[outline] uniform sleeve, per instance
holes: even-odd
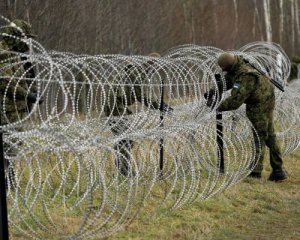
[[[226,91],[231,90],[233,87],[233,81],[232,77],[228,74],[225,75],[226,83]]]
[[[27,78],[26,82],[30,88],[30,92],[37,93],[37,84],[34,80],[36,76],[35,71],[31,62],[27,61],[23,64],[24,69],[26,72],[26,78]],[[24,58],[20,58],[24,61],[27,59],[23,57]]]
[[[226,99],[222,102],[218,108],[218,111],[226,111],[235,110],[239,108],[246,100],[251,94],[255,89],[255,84],[256,80],[254,76],[249,76],[245,75],[240,77],[239,78],[233,85],[231,93],[231,96]]]
[[[28,93],[26,89],[21,86],[17,81],[16,79],[10,77],[13,75],[11,69],[6,69],[5,71],[1,70],[2,67],[4,67],[0,65],[0,77],[1,75],[0,84],[0,88],[2,93],[7,92],[7,94],[10,96],[14,96],[12,95],[16,94],[16,98],[24,98],[27,94]]]
[[[226,87],[225,91],[227,91],[231,89],[232,89],[233,85],[233,82],[231,77],[227,74],[225,75]],[[219,92],[222,93],[224,87],[225,87],[223,82],[221,78],[216,78],[216,81],[218,89]],[[207,93],[206,91],[206,96],[209,98],[215,95],[216,94],[216,90],[217,89],[214,88],[210,89]]]
[[[11,63],[7,60],[13,57],[13,55],[8,53],[7,49],[4,48],[0,41],[0,62],[1,60],[0,67],[0,78],[1,76],[0,82],[1,80],[0,85],[1,93],[7,92],[8,96],[13,96],[15,92],[17,98],[23,98],[27,95],[27,91],[20,83],[17,79],[13,78],[13,75],[17,77],[24,72],[23,65],[22,67],[14,66],[15,70],[7,66]]]

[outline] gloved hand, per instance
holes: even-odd
[[[164,104],[163,108],[163,112],[166,113],[172,113],[174,109],[168,105],[166,104]]]
[[[213,98],[213,97],[209,97],[211,98],[207,99],[206,105],[208,106],[206,107],[214,108],[216,104],[216,99]]]
[[[204,97],[207,101],[209,97],[209,92],[206,92],[204,93]]]
[[[207,107],[214,108],[214,107],[216,103],[216,99],[214,99],[214,97],[213,93],[207,92],[204,93],[204,97],[207,101],[206,102]]]
[[[218,81],[216,82],[221,82],[222,80],[221,75],[220,74],[216,74],[214,75],[216,80]]]
[[[215,91],[213,87],[212,89],[211,89],[207,92],[204,93],[204,98],[207,100],[211,99],[215,93]],[[214,75],[217,82],[217,84],[220,92],[220,85],[222,81],[221,75],[220,74],[216,74]]]
[[[29,103],[33,103],[37,102],[37,96],[38,97],[37,93],[32,93],[32,92],[27,95],[27,100]],[[39,100],[38,103],[39,104],[40,104],[44,101],[43,97],[40,97],[38,100]]]

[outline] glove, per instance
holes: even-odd
[[[218,81],[216,82],[221,82],[222,80],[221,75],[220,74],[216,74],[214,75],[216,80]]]
[[[207,101],[209,97],[209,92],[206,92],[204,93],[204,97]]]
[[[206,107],[214,108],[214,107],[216,103],[216,100],[215,102],[213,97],[209,97],[211,98],[207,99],[206,105],[208,106]]]
[[[36,103],[37,101],[37,93],[29,93],[27,96],[27,101],[30,103]],[[38,104],[40,104],[44,101],[43,97],[41,97],[38,99],[38,101],[39,99]]]
[[[216,115],[221,115],[222,113],[222,111],[219,111],[217,108],[216,111]]]
[[[214,93],[215,95],[215,91],[214,89],[210,89],[209,91],[204,93],[204,97],[207,101],[208,100],[211,98],[213,98]],[[214,75],[217,82],[218,88],[220,91],[220,84],[222,83],[222,79],[220,74],[216,74]]]
[[[209,90],[209,92],[205,92],[204,94],[204,98],[207,100],[206,103],[207,107],[214,108],[214,107],[216,103],[215,101],[214,103],[214,96],[213,94],[215,93],[211,93]]]
[[[174,109],[173,108],[166,104],[163,105],[163,110],[161,110],[165,113],[169,113],[173,112]]]

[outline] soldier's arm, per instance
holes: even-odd
[[[246,100],[251,94],[255,89],[255,84],[256,80],[254,76],[251,76],[243,75],[236,81],[231,92],[231,96],[226,99],[222,102],[218,108],[218,111],[226,111],[235,110],[239,108]]]
[[[226,91],[232,89],[233,85],[231,77],[226,74],[225,76],[226,86],[224,83],[221,78],[220,74],[215,74],[215,75],[217,86],[219,93],[220,93],[224,90]],[[205,99],[212,98],[214,94],[215,96],[216,90],[217,89],[213,88],[209,90],[209,91],[205,93]]]
[[[15,94],[16,94],[16,98],[24,98],[27,94],[28,91],[19,84],[18,83],[17,79],[11,77],[14,76],[18,76],[18,73],[17,73],[11,69],[13,68],[9,66],[10,62],[7,60],[13,57],[13,55],[8,53],[8,51],[6,47],[0,42],[0,61],[2,61],[2,63],[0,63],[0,78],[1,76],[0,83],[0,88],[2,93],[6,92],[7,95],[11,97]],[[17,71],[21,71],[20,67]]]
[[[12,80],[10,83],[10,84],[7,90],[9,90],[6,92],[10,95],[14,95],[15,93],[16,98],[19,99],[25,98],[28,94],[29,92],[24,88],[18,84],[16,80]]]
[[[234,84],[233,85],[233,80],[231,76],[228,74],[225,75],[226,85],[226,91],[231,90],[232,89]]]
[[[9,69],[4,70],[6,71],[1,71],[1,75],[0,84],[0,88],[2,93],[6,92],[7,95],[11,97],[15,94],[16,98],[23,98],[27,95],[28,91],[20,85],[16,79],[12,78],[11,79],[12,73],[13,72]],[[1,66],[0,65],[0,70],[1,70]]]
[[[28,85],[29,87],[30,85],[30,92],[38,93],[37,92],[37,86],[36,82],[33,82],[33,81],[36,76],[35,71],[31,62],[27,61],[27,58],[21,57],[22,61],[24,61],[23,65],[24,69],[26,72],[26,76],[27,80],[26,81]]]

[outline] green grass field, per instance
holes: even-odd
[[[158,218],[144,218],[142,214],[128,226],[108,239],[212,239],[216,240],[231,239],[241,239],[274,240],[279,239],[292,240],[296,240],[300,239],[300,149],[284,158],[284,164],[290,178],[284,182],[279,183],[275,183],[267,181],[270,170],[269,164],[265,157],[265,168],[262,180],[247,179],[213,198],[203,201],[196,202],[189,206]]]

